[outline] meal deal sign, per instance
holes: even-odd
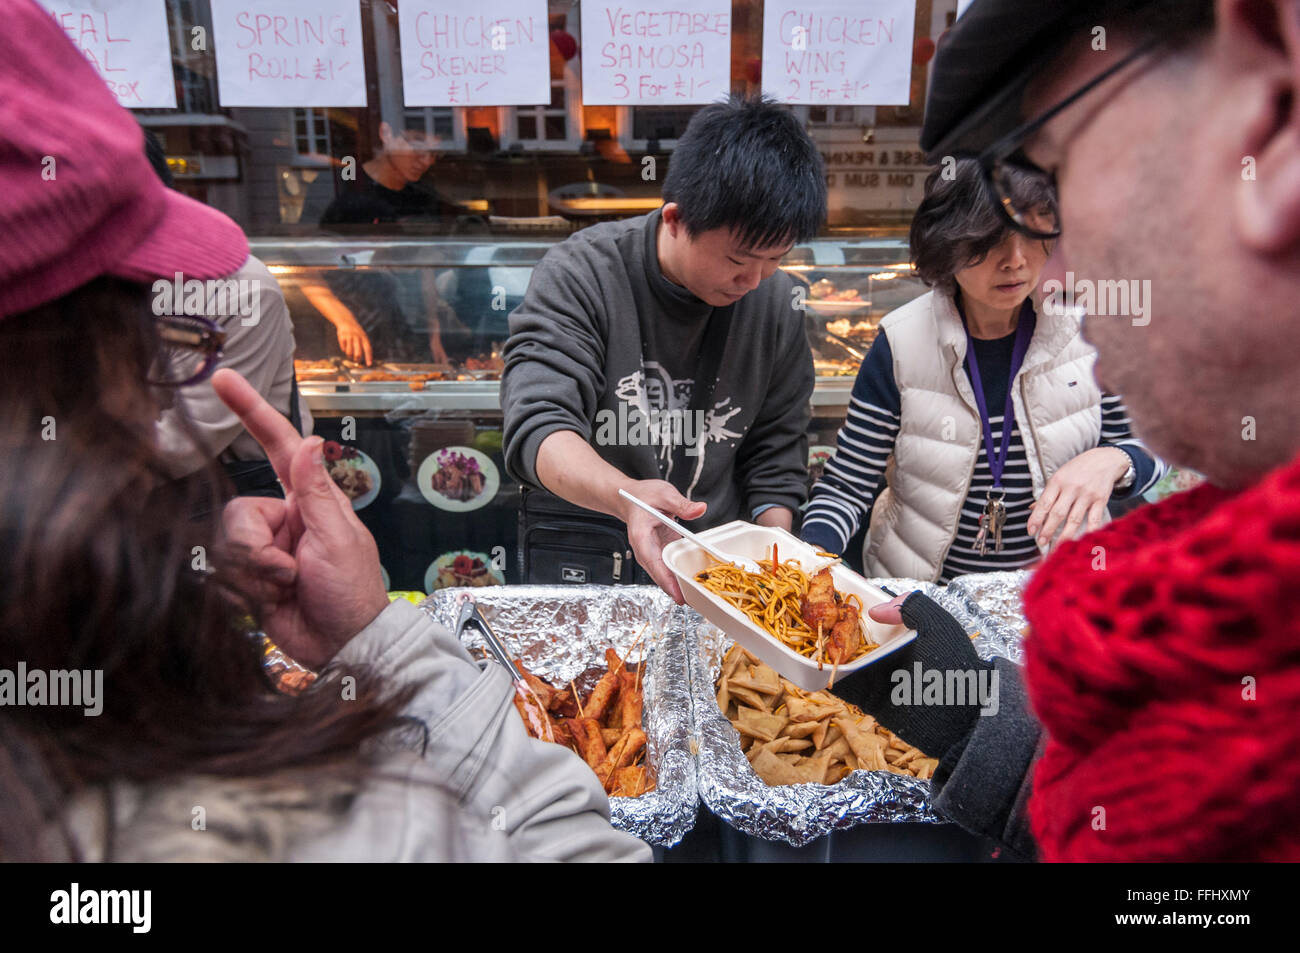
[[[767,1],[764,10],[762,87],[765,92],[788,104],[813,104],[906,105],[909,101],[915,0],[799,0],[795,4]]]
[[[398,8],[405,105],[414,106],[517,105],[550,103],[549,40],[546,0],[404,0]]]
[[[364,61],[358,0],[211,0],[220,104],[226,107],[345,107],[366,105]]]
[[[96,68],[114,93],[121,105],[130,108],[176,108],[176,101],[164,0],[42,0],[43,5],[73,42]]]
[[[677,105],[714,102],[728,93],[731,50],[731,0],[632,0],[628,4],[609,0],[584,0],[581,6],[583,46],[583,99],[586,104],[651,105]]]

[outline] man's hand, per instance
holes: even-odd
[[[234,559],[231,576],[254,601],[266,634],[292,658],[311,668],[320,668],[389,604],[380,573],[377,545],[325,469],[320,437],[305,439],[239,375],[225,368],[212,377],[214,390],[261,445],[286,491],[286,499],[236,498],[223,511],[223,552]]]
[[[1063,527],[1062,540],[1069,540],[1100,528],[1103,524],[1107,505],[1116,483],[1127,470],[1131,458],[1123,451],[1114,447],[1099,447],[1076,456],[1060,468],[1046,484],[1043,494],[1031,507],[1027,530],[1031,536],[1035,536],[1040,547],[1049,548],[1059,528]],[[1086,520],[1086,530],[1081,530]]]
[[[373,363],[372,346],[370,340],[362,327],[354,321],[350,323],[341,323],[336,327],[339,346],[349,360],[369,366]]]
[[[662,551],[666,544],[680,537],[675,532],[635,505],[620,498],[623,506],[620,516],[627,526],[628,536],[638,562],[661,588],[680,606],[684,601],[678,582],[663,560]],[[679,522],[697,519],[705,515],[706,503],[688,501],[675,487],[663,480],[636,481],[627,487],[628,492]]]

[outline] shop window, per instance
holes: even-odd
[[[464,111],[449,107],[407,107],[405,111],[405,121],[407,129],[419,130],[440,140],[441,151],[464,151],[466,147],[466,133]]]
[[[576,78],[571,70],[564,77],[551,80],[551,98],[549,103],[542,105],[512,107],[513,121],[505,124],[511,135],[511,144],[539,150],[569,150],[578,148],[581,138],[577,120],[578,108],[570,109],[570,103],[576,107],[579,101],[576,89]]]
[[[668,151],[675,147],[677,139],[683,134],[692,116],[702,107],[697,105],[680,107],[650,106],[628,107],[620,110],[620,127],[624,132],[622,142],[625,148],[636,151],[648,151],[651,143],[658,142],[658,150]]]
[[[806,125],[812,127],[843,127],[871,125],[875,118],[875,107],[869,106],[835,105],[833,106],[806,106],[796,107],[796,115],[803,113],[801,117]]]
[[[330,125],[328,117],[324,110],[309,108],[295,108],[293,112],[295,151],[300,157],[311,158],[329,157],[332,153],[330,146]]]

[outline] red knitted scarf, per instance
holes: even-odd
[[[1300,860],[1300,462],[1299,458],[1244,492],[1234,494],[1204,486],[1143,509],[1061,549],[1044,563],[1025,590],[1025,612],[1032,631],[1026,643],[1026,677],[1032,703],[1051,740],[1035,771],[1029,817],[1044,861]]]

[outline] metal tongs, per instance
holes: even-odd
[[[521,685],[526,684],[522,673],[515,664],[510,653],[491,628],[472,599],[465,597],[462,603],[457,623],[456,634],[458,640],[466,626],[472,623],[478,628],[496,661],[506,668],[513,681]]]
[[[555,741],[548,715],[539,698],[526,681],[520,668],[516,665],[504,644],[494,632],[472,599],[465,595],[462,602],[457,624],[456,633],[458,640],[466,626],[472,624],[478,628],[496,661],[505,667],[514,684],[516,692],[524,702],[521,712],[533,735],[547,741]]]

